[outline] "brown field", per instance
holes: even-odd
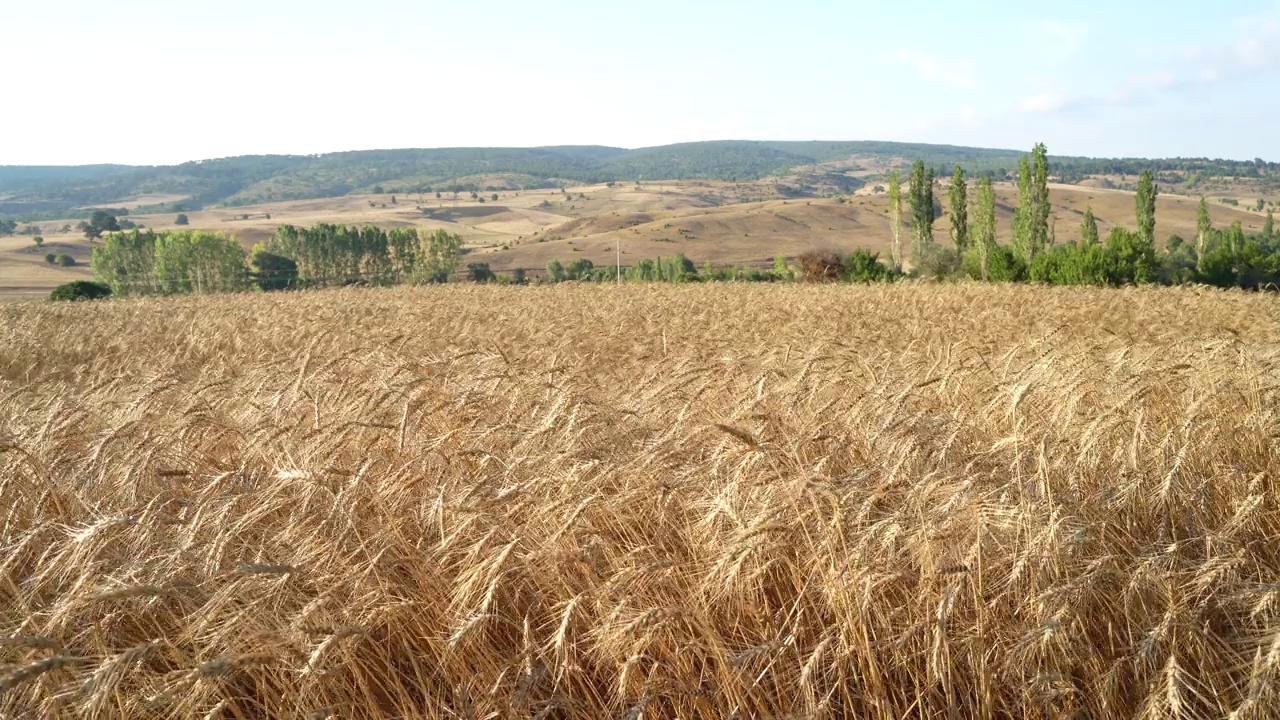
[[[189,718],[536,718],[1273,717],[1280,702],[1280,482],[1280,312],[1271,296],[1190,288],[1117,290],[905,283],[879,286],[452,286],[0,306],[0,717]],[[819,213],[798,202],[777,211]]]
[[[539,270],[554,258],[566,263],[582,256],[598,264],[614,264],[619,246],[624,266],[645,258],[682,252],[699,264],[710,262],[716,265],[766,263],[777,254],[792,257],[814,249],[846,252],[862,247],[887,255],[890,236],[886,196],[864,193],[842,198],[784,199],[776,196],[771,185],[699,181],[615,186],[595,185],[556,190],[500,191],[498,201],[475,202],[464,192],[455,204],[451,197],[400,195],[392,205],[389,195],[351,196],[189,212],[190,228],[231,233],[247,248],[269,238],[280,224],[310,225],[320,222],[442,228],[462,235],[471,253],[467,262],[488,262],[496,272],[518,268]],[[1055,184],[1049,193],[1059,242],[1077,240],[1084,208],[1092,205],[1103,235],[1114,225],[1134,226],[1134,196],[1132,192]],[[90,277],[87,268],[49,268],[43,261],[44,251],[33,253],[28,236],[0,238],[0,298],[45,295],[57,284]],[[1163,194],[1158,200],[1157,235],[1163,239],[1174,233],[1194,237],[1197,199]],[[54,233],[65,221],[37,222],[49,244],[56,244],[87,265],[92,249],[79,233]],[[1220,228],[1240,219],[1247,232],[1261,231],[1264,214],[1211,202],[1211,217]],[[1011,208],[1017,205],[1015,186],[997,185],[1001,242],[1011,237]],[[133,220],[155,229],[175,228],[175,214],[129,216]],[[938,242],[948,242],[949,223],[944,215],[934,227]],[[945,184],[938,190],[945,205]]]

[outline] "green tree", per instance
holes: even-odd
[[[50,296],[50,301],[90,301],[109,297],[112,293],[111,288],[103,284],[80,280],[55,287]]]
[[[963,254],[968,248],[969,235],[968,220],[968,205],[966,181],[964,171],[960,165],[956,164],[948,194],[950,209],[951,237],[957,253]]]
[[[1274,221],[1274,215],[1273,210],[1268,209],[1264,223],[1261,236],[1263,240],[1269,244],[1275,238]]]
[[[1206,255],[1207,245],[1209,237],[1213,230],[1213,226],[1209,214],[1207,200],[1203,195],[1200,200],[1197,217],[1197,228],[1196,249],[1199,267]]]
[[[1158,188],[1154,180],[1154,173],[1150,170],[1144,170],[1140,176],[1135,199],[1138,235],[1141,242],[1150,246],[1154,249],[1154,235],[1156,220],[1156,198],[1158,194]]]
[[[988,281],[990,277],[989,267],[992,253],[996,245],[996,227],[995,196],[991,177],[983,177],[979,180],[978,187],[977,207],[975,212],[974,239],[975,248],[977,252],[980,276],[983,281]]]
[[[547,278],[552,282],[560,282],[565,280],[565,271],[563,265],[559,260],[553,259],[547,263],[546,270]]]
[[[1034,146],[1032,153],[1033,172],[1031,189],[1029,226],[1027,230],[1028,248],[1028,265],[1032,261],[1034,255],[1043,251],[1048,244],[1050,208],[1047,183],[1049,171],[1046,146],[1041,142]]]
[[[1018,207],[1014,210],[1013,221],[1013,233],[1012,248],[1015,253],[1029,264],[1031,258],[1034,252],[1031,242],[1031,231],[1032,219],[1034,211],[1033,206],[1032,173],[1029,158],[1025,155],[1020,159],[1018,174]]]
[[[890,271],[884,264],[880,262],[878,254],[862,249],[858,249],[849,254],[843,263],[844,269],[844,280],[852,282],[877,282],[889,279]]]
[[[0,217],[0,236],[6,236],[13,235],[16,230],[16,221],[11,218],[4,217]]]
[[[285,290],[295,287],[298,277],[298,268],[296,262],[287,257],[269,252],[256,245],[250,258],[251,278],[261,290],[266,292]]]
[[[902,233],[902,216],[901,183],[898,168],[893,168],[890,173],[888,191],[888,210],[890,221],[892,237],[891,254],[891,268],[894,273],[901,273],[903,262],[901,237]]]
[[[58,266],[65,267],[73,266],[76,264],[74,258],[68,254],[60,254],[56,256],[55,262]]]
[[[476,283],[484,283],[492,281],[496,279],[496,275],[492,272],[488,263],[480,262],[466,264],[467,272],[469,280]]]
[[[85,231],[86,237],[92,240],[100,238],[105,232],[119,232],[121,228],[117,218],[112,214],[106,210],[98,209],[93,212],[88,223],[88,227]]]
[[[45,241],[42,236],[37,235],[32,238],[32,240],[36,248],[38,249],[42,247]]]
[[[57,256],[53,253],[47,253],[44,257],[46,263],[52,265],[56,263]]]
[[[424,245],[423,252],[415,268],[418,273],[418,282],[446,282],[454,275],[461,265],[462,247],[462,238],[455,234],[451,234],[441,228],[427,234],[425,238],[420,237],[420,245]]]
[[[932,244],[932,228],[934,220],[933,171],[922,160],[918,160],[913,164],[912,175],[909,182],[908,195],[913,230],[912,261],[915,266],[921,266],[926,255],[930,252]]]
[[[175,220],[175,225],[181,226],[185,226],[189,225],[189,217],[185,214],[178,214]]]
[[[1094,246],[1098,245],[1100,240],[1098,226],[1094,215],[1091,206],[1088,206],[1084,214],[1081,226],[1081,240],[1080,244],[1083,246]]]

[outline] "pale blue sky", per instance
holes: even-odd
[[[161,163],[243,154],[308,153],[375,148],[600,144],[630,147],[709,139],[888,140],[1025,148],[1042,139],[1053,154],[1108,156],[1207,156],[1280,161],[1280,1],[1240,0],[1230,3],[1091,0],[1048,4],[925,2],[606,2],[499,0],[442,3],[406,0],[344,4],[312,1],[6,0],[2,11],[5,108],[0,114],[0,164]]]

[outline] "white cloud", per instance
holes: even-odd
[[[883,60],[894,60],[912,65],[921,79],[956,89],[971,89],[977,85],[975,65],[970,61],[943,61],[924,52],[904,48],[900,48],[892,57],[882,52],[879,57]]]
[[[1049,38],[1054,42],[1058,51],[1064,54],[1069,55],[1076,53],[1083,45],[1088,32],[1087,26],[1077,23],[1071,23],[1049,20],[1039,22],[1037,28],[1040,34]]]
[[[1062,111],[1071,105],[1072,101],[1064,95],[1050,92],[1042,92],[1025,98],[1017,104],[1017,108],[1020,112],[1029,113],[1052,113]]]

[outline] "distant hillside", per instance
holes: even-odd
[[[806,180],[818,175],[834,179],[828,185],[849,189],[861,181],[846,175],[842,162],[873,159],[883,164],[921,160],[945,174],[958,162],[969,172],[1002,177],[1015,171],[1022,151],[952,146],[868,141],[846,142],[787,142],[715,141],[679,144],[631,150],[599,146],[565,146],[534,148],[457,148],[354,151],[311,156],[247,156],[190,162],[174,166],[135,167],[112,165],[65,167],[0,166],[0,214],[53,216],[89,206],[109,206],[142,197],[171,198],[146,208],[163,212],[207,206],[234,206],[382,191],[404,193],[520,187],[553,187],[558,183],[651,180],[710,179],[753,181],[803,168]],[[1104,159],[1051,157],[1054,171],[1071,183],[1092,174],[1132,174],[1148,168],[1206,177],[1275,177],[1280,171],[1275,163],[1190,159]]]

